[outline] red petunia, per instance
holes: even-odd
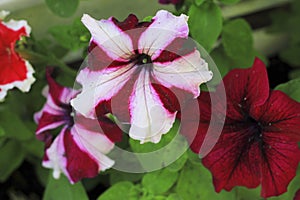
[[[15,87],[19,88],[22,92],[28,92],[32,83],[36,80],[33,76],[34,71],[32,67],[29,62],[20,57],[20,56],[15,50],[15,45],[17,41],[21,39],[22,36],[29,36],[31,28],[28,25],[26,21],[22,20],[19,21],[11,20],[7,22],[3,22],[1,19],[5,17],[9,13],[1,11],[0,14],[0,59],[1,63],[0,72],[0,101],[4,100],[8,90]]]
[[[221,85],[213,93],[203,92],[198,99],[199,106],[201,111],[201,120],[197,122],[193,121],[192,108],[188,108],[186,112],[191,112],[191,119],[183,121],[182,132],[188,139],[194,152],[199,153],[208,128],[212,128],[212,132],[207,139],[214,138],[220,134],[216,130],[223,130],[218,141],[209,154],[202,159],[203,165],[209,169],[213,176],[213,181],[216,191],[219,192],[223,189],[230,191],[235,186],[245,186],[249,188],[254,188],[261,184],[261,196],[265,198],[279,195],[287,191],[287,187],[290,182],[295,176],[297,167],[300,160],[300,151],[297,142],[300,142],[300,103],[296,102],[280,91],[270,91],[266,69],[264,64],[257,58],[252,67],[248,69],[237,69],[233,70],[226,75],[223,80],[225,86],[227,101],[223,98],[219,98],[219,92],[221,89]],[[190,137],[192,136],[190,127],[196,127],[197,134],[195,138]],[[218,99],[213,105],[210,99]],[[225,116],[225,124],[220,123]],[[212,106],[214,106],[214,112],[211,112]]]

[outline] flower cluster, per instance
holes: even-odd
[[[1,62],[0,73],[0,101],[3,101],[6,95],[7,95],[7,91],[15,87],[19,89],[24,92],[28,92],[32,83],[36,80],[33,76],[34,71],[30,63],[22,58],[15,50],[16,42],[22,38],[22,36],[29,36],[31,29],[25,20],[16,21],[12,20],[5,22],[3,20],[6,15],[9,13],[5,11],[0,11],[0,58]]]
[[[265,198],[279,195],[287,191],[287,186],[294,177],[300,160],[300,151],[298,145],[300,138],[300,103],[296,102],[280,91],[272,90],[270,92],[266,69],[262,61],[256,59],[252,67],[248,69],[235,69],[231,71],[225,76],[223,80],[226,92],[227,102],[219,98],[220,85],[214,93],[203,92],[198,99],[200,110],[200,122],[193,122],[193,108],[187,108],[187,112],[192,115],[190,120],[195,124],[192,126],[198,127],[196,138],[191,137],[192,134],[188,126],[192,123],[183,123],[182,132],[189,140],[191,148],[195,153],[199,152],[209,127],[212,126],[212,130],[217,129],[224,124],[217,123],[223,120],[215,120],[212,124],[210,119],[221,119],[225,116],[225,123],[218,141],[209,154],[202,159],[203,165],[207,167],[211,172],[213,176],[213,182],[218,193],[221,189],[230,190],[235,186],[245,186],[249,188],[254,188],[261,184],[261,196]],[[208,141],[219,135],[213,131],[208,137]],[[211,97],[219,100],[215,106],[211,104]],[[218,110],[211,113],[212,105]]]

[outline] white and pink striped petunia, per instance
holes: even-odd
[[[114,143],[105,135],[100,127],[98,120],[87,119],[81,115],[74,112],[70,104],[70,101],[78,92],[70,88],[63,87],[54,81],[50,74],[51,73],[48,69],[47,73],[48,89],[45,93],[47,100],[41,111],[35,114],[35,120],[38,124],[36,132],[37,138],[45,142],[45,152],[42,165],[47,168],[53,169],[53,174],[54,178],[59,178],[61,173],[65,174],[71,183],[75,183],[83,178],[88,178],[95,177],[99,172],[107,169],[113,166],[114,161],[105,155],[110,152],[114,146]],[[62,128],[58,135],[55,137],[49,132],[61,126]]]
[[[82,21],[89,30],[92,36],[89,51],[87,66],[79,72],[77,80],[82,86],[82,92],[75,98],[71,102],[72,106],[80,113],[89,118],[99,118],[98,114],[99,107],[101,108],[103,103],[109,103],[114,114],[122,123],[130,123],[129,136],[134,139],[138,140],[142,143],[149,142],[158,143],[162,135],[167,133],[171,128],[179,111],[174,104],[174,95],[170,95],[174,89],[179,89],[185,92],[192,94],[194,98],[198,97],[200,93],[199,85],[208,81],[212,78],[212,72],[208,70],[208,65],[201,57],[199,52],[195,47],[188,39],[188,33],[189,31],[187,22],[188,18],[186,15],[175,16],[167,11],[161,10],[152,18],[151,22],[140,22],[135,15],[129,15],[122,23],[112,17],[107,20],[102,20],[98,21],[86,14],[82,17]]]

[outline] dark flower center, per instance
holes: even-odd
[[[251,126],[249,126],[251,131],[251,135],[249,139],[249,140],[253,141],[251,140],[262,142],[263,132],[263,125],[261,123],[250,116],[249,115],[246,119],[246,120],[249,124]]]
[[[142,53],[144,54],[137,54],[133,60],[133,63],[134,61],[137,65],[141,66],[144,65],[148,66],[152,66],[152,60],[150,56],[146,54]]]
[[[74,114],[72,106],[68,104],[65,104],[61,105],[62,109],[63,107],[65,111],[64,116],[64,117],[67,122],[67,125],[70,129],[74,124]]]

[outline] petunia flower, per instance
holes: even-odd
[[[174,4],[175,5],[180,3],[184,0],[159,0],[159,3],[164,4]]]
[[[0,73],[0,101],[3,101],[7,93],[7,91],[15,87],[19,88],[23,92],[28,92],[30,89],[32,83],[34,83],[35,79],[33,76],[34,71],[30,63],[26,60],[21,57],[15,50],[15,45],[17,41],[21,39],[22,36],[29,36],[31,29],[25,20],[15,21],[16,20],[11,20],[7,22],[1,21],[9,12],[4,11],[0,11],[0,58],[1,62]]]
[[[70,101],[78,92],[70,88],[63,87],[55,82],[50,75],[50,70],[47,73],[47,80],[49,85],[48,92],[46,92],[47,101],[41,111],[35,114],[35,120],[38,124],[36,132],[37,138],[45,142],[45,154],[42,163],[44,167],[53,169],[53,174],[54,178],[59,178],[61,173],[64,173],[72,184],[84,178],[88,178],[95,177],[99,172],[107,169],[113,166],[114,161],[107,157],[105,154],[109,153],[114,146],[114,144],[102,131],[97,120],[88,119],[74,112],[70,104]],[[62,126],[62,128],[58,135],[54,138],[50,131],[59,127]]]
[[[199,85],[212,79],[212,72],[208,70],[208,65],[200,56],[199,52],[194,46],[190,47],[187,38],[189,33],[187,22],[188,17],[185,15],[175,16],[168,12],[161,10],[153,18],[151,22],[139,22],[135,15],[130,15],[122,23],[112,17],[107,20],[102,20],[98,21],[87,15],[82,16],[82,21],[89,30],[92,36],[87,67],[80,71],[77,80],[82,86],[82,91],[71,103],[75,109],[87,117],[96,119],[98,107],[104,102],[109,102],[114,115],[123,123],[130,123],[129,136],[134,139],[139,140],[141,143],[150,142],[156,143],[160,141],[162,135],[168,132],[173,125],[178,109],[173,106],[174,99],[169,97],[170,89],[180,89],[191,94],[196,98],[200,93]]]
[[[209,169],[213,176],[213,181],[216,191],[219,192],[223,189],[230,191],[235,186],[245,186],[249,188],[254,188],[261,184],[261,196],[265,198],[279,195],[287,191],[287,187],[291,180],[294,178],[300,158],[300,151],[297,142],[300,142],[300,103],[296,102],[280,91],[270,90],[265,65],[257,58],[252,67],[247,69],[235,69],[231,71],[224,77],[223,81],[225,86],[227,101],[219,98],[220,85],[214,93],[203,92],[198,99],[200,110],[200,123],[195,123],[191,116],[190,123],[183,124],[182,132],[188,139],[191,144],[191,148],[195,153],[199,152],[208,129],[212,129],[207,141],[219,135],[215,130],[224,125],[218,122],[225,116],[225,123],[218,141],[211,151],[202,159],[203,165]],[[195,138],[191,138],[191,133],[187,125],[197,128],[197,134]],[[211,105],[211,98],[218,99],[217,103]],[[187,108],[188,112],[193,115],[193,108]],[[213,105],[216,111],[212,112],[211,111]],[[216,120],[211,121],[212,117]]]

